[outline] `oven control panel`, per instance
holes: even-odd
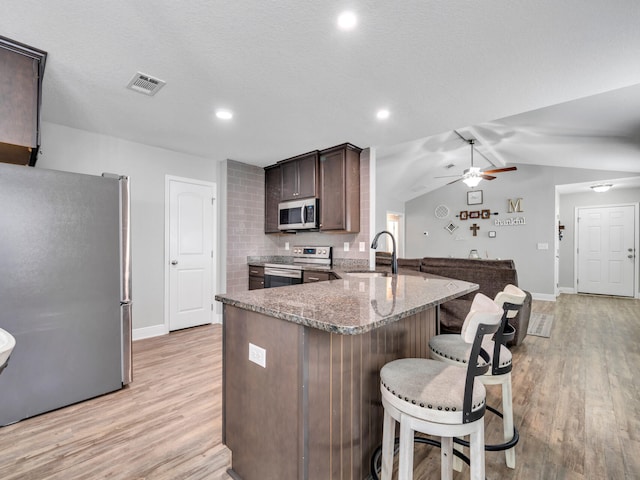
[[[300,260],[307,259],[320,259],[331,260],[332,256],[332,246],[293,246],[293,254],[295,258]]]

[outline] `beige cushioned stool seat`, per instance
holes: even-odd
[[[418,410],[421,418],[432,419],[441,423],[461,423],[465,388],[465,376],[460,374],[460,368],[426,359],[411,358],[393,361],[385,365],[380,372],[381,384],[396,397],[409,405],[403,406],[403,410]],[[486,393],[484,385],[476,378],[474,382],[472,401],[472,411],[476,411],[484,405]]]

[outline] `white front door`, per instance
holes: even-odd
[[[213,184],[195,181],[168,179],[169,201],[168,237],[169,299],[169,331],[211,323],[213,316],[213,291],[214,233],[213,228],[214,212],[213,205],[215,193]]]
[[[577,289],[578,293],[588,293],[634,297],[635,257],[635,206],[629,205],[600,207],[582,208],[577,208],[578,226],[578,245],[577,254],[578,260]]]

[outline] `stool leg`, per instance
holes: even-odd
[[[485,480],[485,468],[484,419],[483,417],[482,419],[478,420],[479,424],[478,429],[470,434],[470,480]]]
[[[453,456],[453,469],[457,472],[461,472],[463,467],[463,463],[462,459],[456,456]],[[454,443],[453,448],[458,451],[463,452],[464,452],[464,448],[461,444]]]
[[[391,480],[393,468],[395,427],[395,420],[388,412],[386,408],[384,411],[383,428],[382,451],[382,457],[381,461],[382,465],[381,474],[381,480]]]
[[[414,437],[414,430],[410,427],[409,422],[403,419],[404,415],[402,414],[400,424],[400,439],[399,462],[399,473],[398,480],[412,480],[413,476]]]
[[[453,480],[453,437],[441,437],[441,480]]]
[[[512,392],[511,371],[506,376],[502,386],[503,419],[504,440],[508,441],[513,438],[514,430],[513,409],[512,400]],[[514,469],[515,467],[515,447],[514,447],[505,451],[507,467]]]

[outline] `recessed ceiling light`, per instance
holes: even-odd
[[[218,109],[215,114],[217,118],[224,120],[229,120],[233,118],[233,114],[234,113],[229,110],[222,109]]]
[[[376,117],[380,120],[384,120],[389,118],[390,114],[389,110],[385,109],[382,109],[377,112]]]
[[[357,24],[357,17],[353,12],[349,11],[344,11],[346,12],[341,13],[338,18],[337,23],[340,29],[345,30],[350,30],[354,28]]]

